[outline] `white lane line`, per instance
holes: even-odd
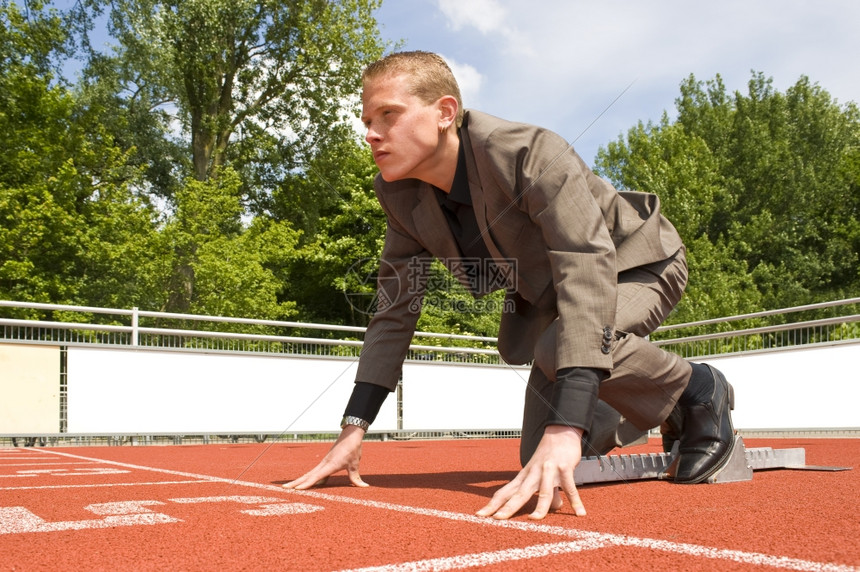
[[[62,489],[114,487],[129,486],[169,485],[184,484],[191,484],[204,483],[209,484],[209,481],[195,480],[184,480],[180,481],[168,481],[146,482],[112,483],[88,484],[64,485],[23,486],[15,487],[0,487],[0,491],[30,490],[45,489]]]
[[[339,572],[412,572],[457,570],[474,567],[482,567],[512,561],[535,559],[548,556],[561,555],[622,545],[644,547],[681,553],[687,555],[734,561],[749,564],[813,572],[849,572],[857,569],[852,567],[735,551],[715,549],[700,546],[688,545],[689,551],[668,550],[651,542],[645,543],[617,543],[608,538],[535,545],[527,547],[439,558],[344,570]],[[659,544],[674,544],[660,541],[655,542]]]
[[[348,504],[469,523],[577,538],[588,544],[602,542],[604,547],[610,545],[638,547],[684,555],[762,565],[778,568],[808,572],[860,572],[860,568],[851,566],[770,555],[760,553],[721,549],[698,545],[572,529],[533,522],[500,520],[461,513],[422,508],[334,495],[313,491],[294,491],[277,486],[212,476],[137,465],[101,459],[80,456],[58,451],[45,451],[52,454],[83,460],[146,471],[151,471],[207,481],[280,492]]]
[[[19,461],[24,460],[20,456],[12,457],[5,457],[0,453],[0,466],[5,465],[7,461]],[[54,460],[57,458],[50,456],[27,456],[26,459],[29,460],[45,460],[49,459]]]
[[[61,462],[39,463],[0,463],[0,468],[6,467],[25,466],[46,466],[69,465],[78,465],[95,464],[91,461],[85,462],[78,461],[80,462]]]
[[[785,557],[727,549],[719,549],[698,545],[682,543],[677,543],[660,540],[629,537],[618,537],[617,545],[646,548],[679,554],[739,562],[749,564],[809,572],[856,572],[860,569],[854,566],[817,562]]]
[[[516,548],[497,551],[438,558],[419,561],[346,570],[341,572],[414,572],[456,570],[472,567],[481,567],[513,561],[534,559],[547,556],[567,554],[600,548],[612,544],[608,542],[590,539],[577,541],[535,545],[522,548]]]
[[[234,502],[245,504],[255,504],[261,507],[257,509],[241,510],[242,513],[254,516],[274,516],[304,514],[320,511],[324,507],[299,503],[286,503],[281,498],[232,495],[230,496],[220,496],[170,499],[171,502],[183,504],[213,503]]]

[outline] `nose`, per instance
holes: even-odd
[[[372,127],[368,127],[367,132],[365,136],[365,141],[370,144],[377,142],[381,140],[381,136],[378,131],[377,131]]]

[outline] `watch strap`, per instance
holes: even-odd
[[[344,429],[347,425],[351,425],[358,426],[366,432],[369,428],[369,422],[361,418],[356,416],[347,415],[343,417],[340,427]]]

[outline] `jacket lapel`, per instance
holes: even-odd
[[[464,124],[461,134],[464,146],[470,192],[477,222],[482,238],[485,242],[489,252],[502,276],[511,277],[511,283],[515,283],[514,275],[516,268],[503,255],[494,239],[491,226],[496,221],[488,221],[487,206],[474,155],[468,133],[467,124]]]
[[[412,216],[422,244],[435,257],[441,259],[454,259],[460,256],[458,248],[436,197],[435,192],[428,183],[420,182],[417,192],[417,203],[412,212]]]

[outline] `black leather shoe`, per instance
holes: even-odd
[[[663,451],[667,453],[671,452],[675,442],[679,440],[683,427],[683,412],[680,406],[676,404],[669,416],[660,426]]]
[[[683,428],[679,436],[680,445],[677,463],[668,478],[679,484],[691,484],[700,483],[706,480],[722,468],[729,459],[734,442],[734,431],[731,418],[731,411],[734,407],[734,391],[721,372],[708,365],[714,378],[714,391],[709,401],[680,408],[683,419]]]

